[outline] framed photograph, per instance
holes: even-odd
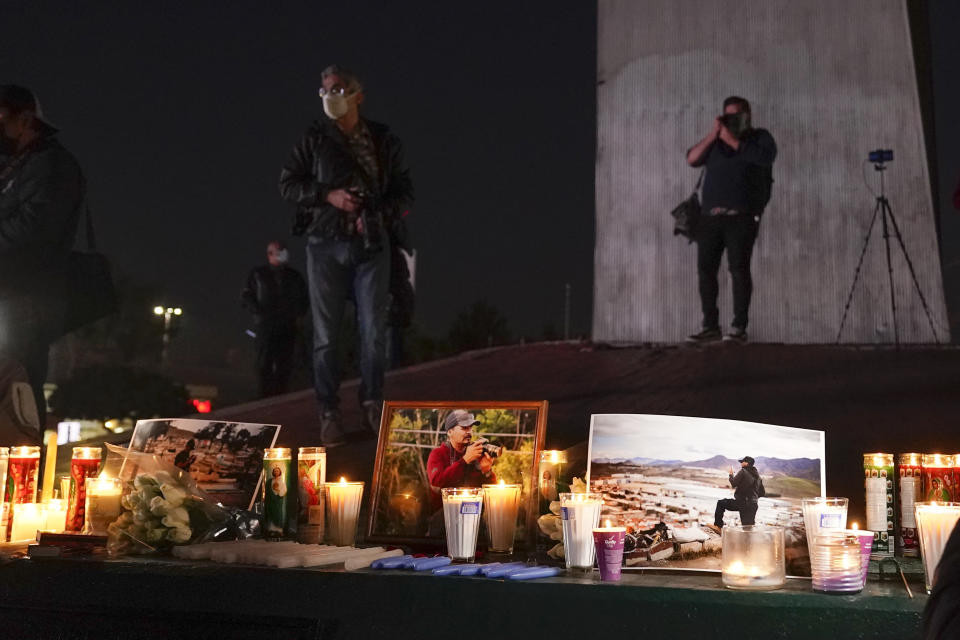
[[[544,401],[510,402],[481,401],[405,402],[386,401],[384,407],[373,477],[367,539],[372,541],[417,544],[443,544],[445,540],[441,488],[500,483],[518,484],[522,486],[516,538],[517,547],[534,539],[537,511],[536,482],[537,466],[546,428],[548,403]],[[481,527],[478,545],[483,549],[486,525]],[[482,450],[478,458],[465,462],[465,458],[473,458]]]
[[[274,446],[280,429],[279,425],[214,421],[194,419],[157,419],[137,421],[129,446],[131,450],[154,454],[163,460],[189,472],[199,487],[225,506],[252,509],[259,492],[262,475],[264,449]]]
[[[784,527],[788,575],[809,575],[809,560],[804,530],[801,500],[807,497],[825,497],[825,434],[820,431],[730,420],[654,415],[607,414],[592,416],[588,455],[587,481],[591,490],[603,494],[602,517],[627,528],[624,561],[626,567],[721,570],[721,536],[715,518],[719,515],[722,524],[770,524]],[[760,477],[760,484],[749,480],[745,487],[764,487],[749,499],[737,499],[733,485],[742,471],[745,478]]]

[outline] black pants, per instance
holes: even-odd
[[[717,502],[714,524],[719,527],[723,527],[723,517],[725,511],[739,511],[742,525],[751,525],[755,524],[755,518],[758,508],[758,503],[744,500],[739,501],[734,499],[722,499]]]
[[[750,264],[753,249],[758,230],[758,223],[752,215],[740,214],[731,216],[727,215],[705,216],[701,218],[696,231],[699,287],[703,317],[703,328],[719,328],[719,313],[717,301],[719,291],[718,274],[723,250],[727,249],[727,259],[732,282],[734,314],[732,326],[745,330],[748,323],[748,313],[752,291]]]
[[[297,334],[295,326],[288,327],[260,328],[257,337],[257,358],[256,365],[259,382],[259,393],[261,398],[282,394],[287,391],[293,368]]]

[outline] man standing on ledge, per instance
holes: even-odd
[[[751,456],[747,456],[739,460],[741,468],[735,476],[731,467],[729,475],[729,482],[735,491],[733,499],[722,499],[717,502],[714,523],[705,526],[719,534],[724,526],[723,518],[726,511],[739,511],[742,525],[755,525],[755,519],[758,508],[758,499],[763,494],[762,483],[758,470],[754,467],[755,461]]]
[[[298,206],[298,224],[302,222],[307,236],[308,282],[314,332],[314,385],[319,406],[322,442],[326,447],[343,443],[345,434],[341,423],[338,392],[340,383],[339,343],[343,318],[348,298],[355,302],[359,338],[360,396],[365,432],[374,436],[379,428],[383,397],[390,273],[390,237],[413,201],[413,189],[399,139],[384,125],[361,117],[359,110],[365,96],[358,77],[334,64],[321,72],[324,115],[310,127],[281,171],[279,186],[282,197]]]
[[[772,167],[777,151],[773,136],[764,129],[752,129],[750,103],[744,98],[732,96],[723,101],[724,115],[716,118],[710,132],[687,152],[687,163],[693,167],[705,167],[702,197],[702,214],[696,229],[698,278],[703,318],[701,331],[688,337],[688,342],[703,343],[721,340],[745,344],[747,337],[748,313],[752,291],[750,263],[761,215],[769,199],[772,182]],[[721,335],[717,302],[719,289],[718,273],[722,255],[725,248],[732,283],[734,314],[731,330],[725,336]]]

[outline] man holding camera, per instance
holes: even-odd
[[[473,414],[458,408],[446,416],[443,427],[447,437],[446,441],[430,453],[427,463],[427,473],[430,484],[430,491],[432,512],[442,508],[441,489],[452,487],[479,487],[483,484],[491,484],[497,481],[492,469],[494,458],[485,448],[492,445],[487,445],[485,440],[472,441],[472,428],[480,423]]]
[[[775,142],[768,130],[752,128],[750,103],[744,98],[731,95],[723,103],[724,114],[716,118],[710,131],[702,140],[688,150],[686,160],[691,167],[705,167],[702,197],[702,214],[696,229],[698,278],[703,318],[701,331],[688,337],[688,342],[703,343],[721,340],[744,344],[747,338],[748,313],[752,291],[750,263],[761,216],[770,196],[772,181],[772,167],[777,151]],[[719,291],[718,271],[725,248],[732,283],[734,315],[731,330],[725,335],[721,334],[717,301]]]
[[[360,117],[359,109],[364,100],[363,88],[357,76],[333,64],[321,73],[324,115],[310,127],[281,171],[279,186],[282,197],[298,206],[297,223],[307,235],[308,281],[314,331],[314,384],[320,412],[321,439],[326,447],[342,443],[345,438],[340,416],[338,391],[340,383],[339,340],[347,299],[355,301],[359,346],[359,362],[362,381],[359,392],[367,432],[377,433],[382,408],[390,270],[390,239],[413,200],[413,189],[399,140],[385,125]]]

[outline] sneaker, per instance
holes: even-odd
[[[738,344],[743,344],[747,343],[748,337],[747,333],[744,329],[733,327],[730,332],[723,336],[723,342]]]
[[[340,410],[333,409],[324,411],[321,415],[320,419],[321,429],[321,442],[325,448],[332,448],[346,443],[342,428],[342,420]]]
[[[715,328],[706,328],[695,334],[688,336],[686,340],[689,343],[702,344],[721,340],[722,336],[721,332],[719,328],[713,327]]]
[[[375,436],[379,434],[381,422],[382,410],[382,402],[370,400],[362,402],[363,420],[363,424],[364,428],[370,431]]]
[[[722,528],[716,525],[711,523],[712,524],[708,524],[704,525],[704,527],[715,533],[719,535],[722,535]]]

